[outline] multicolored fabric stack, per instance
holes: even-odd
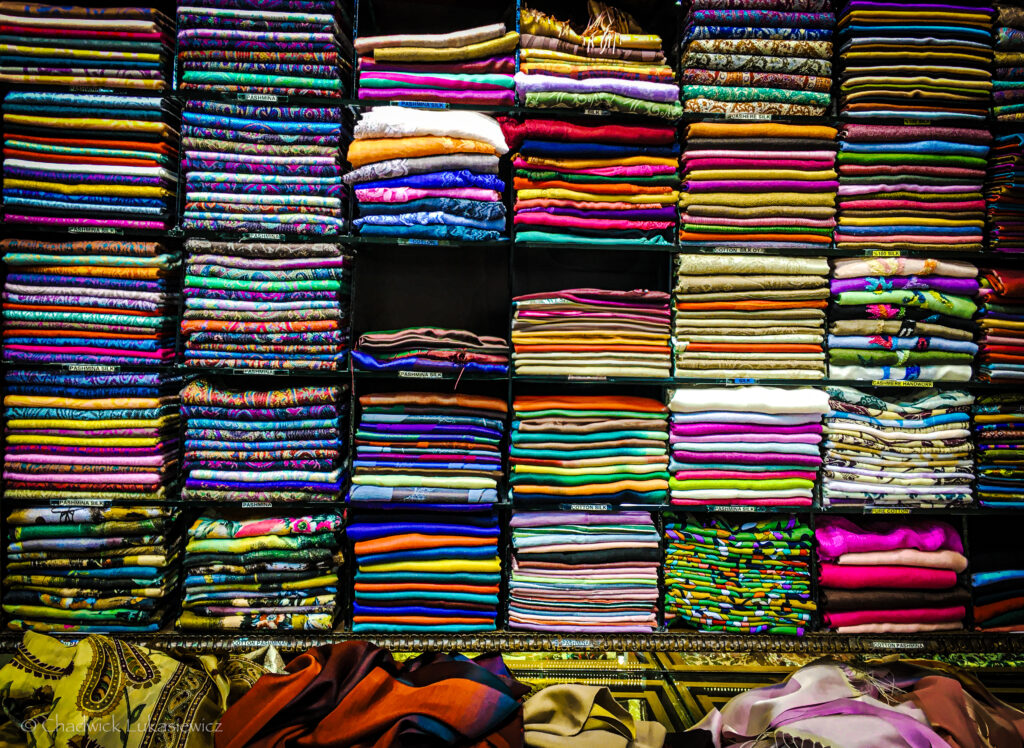
[[[822,484],[822,506],[861,506],[939,508],[965,505],[972,502],[973,467],[970,418],[974,396],[965,391],[953,390],[926,391],[910,396],[870,394],[848,387],[828,386],[830,410],[825,422],[825,467]]]
[[[672,243],[676,229],[676,204],[679,199],[678,155],[674,126],[596,125],[587,122],[546,119],[516,120],[504,117],[501,122],[510,147],[517,151],[513,156],[515,196],[514,212],[515,236],[518,242],[545,242],[561,244],[621,244],[666,245]]]
[[[174,361],[174,328],[177,311],[172,285],[181,258],[156,242],[110,241],[82,241],[54,242],[25,239],[3,239],[0,244],[8,271],[4,285],[3,304],[4,333],[3,360],[26,363],[95,363],[125,365],[157,365]]]
[[[668,406],[671,413],[670,448],[670,498],[673,505],[809,506],[813,503],[814,485],[822,461],[819,451],[822,438],[822,416],[828,412],[827,396],[821,390],[810,388],[783,389],[754,386],[730,388],[685,388],[672,391]]]
[[[985,193],[988,219],[987,234],[989,250],[996,252],[1017,253],[1024,252],[1024,193],[1018,185],[1024,180],[1024,133],[1012,133],[995,136],[989,158]],[[1020,72],[1024,78],[1024,64]]]
[[[196,519],[188,531],[184,557],[182,610],[175,628],[187,630],[308,630],[329,631],[333,629],[339,588],[339,571],[344,561],[340,543],[343,520],[340,514],[330,512],[308,515],[288,515],[246,512],[241,514],[205,514]]]
[[[511,518],[513,555],[509,583],[509,629],[604,633],[651,633],[657,626],[659,564],[661,559],[660,536],[649,512],[516,511]]]
[[[339,108],[285,107],[247,105],[225,102],[188,100],[182,116],[183,175],[185,179],[185,204],[181,227],[194,231],[233,231],[328,235],[340,234],[345,226],[343,203],[345,191],[341,178],[340,149],[350,139]]]
[[[997,382],[1016,382],[1024,380],[1024,271],[1018,269],[1001,268],[983,270],[980,291],[979,316],[976,320],[980,328],[981,336],[979,340],[981,350],[978,362],[978,376],[982,381]]]
[[[166,230],[174,224],[178,176],[178,105],[169,99],[125,95],[10,91],[3,101],[3,196],[6,224],[33,224],[46,228],[88,227],[98,231],[135,230]]]
[[[994,46],[995,68],[993,78],[993,100],[992,113],[999,121],[1018,121],[1024,119],[1024,8],[1002,3],[995,3],[996,14],[994,36]]]
[[[448,373],[467,373],[479,375],[507,375],[509,347],[507,341],[497,337],[481,336],[466,330],[453,330],[421,327],[366,333],[360,336],[353,354],[353,365],[357,368],[372,371],[426,371]]]
[[[173,21],[154,7],[89,7],[7,3],[3,9],[3,36],[0,40],[0,85],[56,86],[92,89],[127,89],[135,91],[155,92],[167,88],[173,49]]]
[[[962,629],[971,594],[957,577],[968,567],[960,534],[951,524],[938,520],[854,521],[848,518],[823,516],[817,518],[815,532],[817,546],[824,625],[840,633],[854,634],[875,633],[913,633]]]
[[[667,515],[665,535],[665,621],[668,626],[736,634],[776,634],[803,635],[810,626],[816,607],[811,594],[811,565],[812,529],[794,516],[770,516],[751,522],[731,521],[722,515]]]
[[[344,362],[348,339],[351,257],[344,255],[341,246],[323,243],[216,242],[193,238],[186,242],[185,310],[181,324],[184,347],[184,364],[195,367],[334,370]]]
[[[364,112],[356,127],[347,157],[353,169],[343,180],[354,189],[359,216],[353,223],[359,235],[415,240],[453,239],[463,241],[497,241],[505,231],[505,208],[501,198],[506,183],[497,176],[499,157],[508,151],[501,128],[493,118],[471,111],[428,111],[388,105]]]
[[[881,117],[948,121],[958,119],[981,121],[987,117],[992,86],[992,28],[994,13],[991,6],[972,0],[954,5],[938,5],[925,0],[897,3],[877,3],[870,0],[848,0],[838,14],[836,42],[839,46],[838,75],[840,82],[839,110],[842,117],[866,119]]]
[[[392,101],[437,102],[486,106],[512,106],[515,102],[514,82],[515,52],[519,42],[519,33],[507,31],[503,22],[440,34],[404,34],[356,38],[355,49],[358,54],[359,84],[358,99],[366,101]]]
[[[515,84],[521,105],[530,108],[551,108],[581,110],[595,109],[672,119],[680,117],[679,91],[672,69],[666,62],[661,37],[655,34],[646,34],[634,18],[628,13],[598,0],[589,0],[589,24],[579,33],[571,24],[536,10],[524,7],[520,10],[521,46],[519,53],[520,67],[515,76]]]
[[[820,379],[825,377],[824,329],[829,293],[828,281],[829,267],[827,259],[801,257],[681,254],[677,258],[673,302],[675,307],[673,337],[675,376],[695,378],[731,378],[737,376],[773,379]]]
[[[681,224],[679,237],[683,247],[759,247],[783,249],[812,249],[830,246],[835,225],[837,183],[835,131],[832,127],[777,124],[741,124],[706,122],[687,125],[685,150],[681,157],[685,188],[680,194]]]
[[[476,504],[434,504],[435,497],[426,496],[415,506],[403,505],[398,512],[386,504],[362,504],[350,510],[347,533],[353,541],[356,566],[352,631],[463,633],[492,631],[496,630],[501,580],[501,562],[498,544],[501,532],[496,511],[492,506]]]
[[[644,377],[665,378],[671,376],[670,317],[667,293],[646,290],[620,291],[593,289],[571,289],[563,291],[519,296],[513,299],[512,335],[514,370],[519,375]]]
[[[337,501],[345,480],[345,442],[340,425],[347,409],[347,386],[302,386],[278,390],[246,390],[229,388],[200,379],[189,383],[182,391],[182,412],[186,420],[184,461],[185,487],[182,494],[184,499],[210,502]]]
[[[824,116],[831,102],[832,37],[836,19],[829,0],[809,0],[795,4],[790,0],[741,0],[727,4],[708,0],[696,0],[690,4],[680,45],[684,108],[686,112],[714,113],[732,116],[747,114],[798,116]]]
[[[976,325],[972,319],[978,307],[974,300],[979,288],[978,269],[969,262],[898,257],[861,259],[847,258],[835,260],[831,284],[832,306],[830,310],[829,369],[831,379],[863,381],[890,380],[966,381],[971,380],[973,362],[979,346],[972,341]]]
[[[167,601],[177,587],[181,532],[175,510],[159,506],[107,506],[100,508],[39,507],[13,509],[7,516],[8,543],[4,573],[3,608],[9,629],[21,631],[96,633],[139,633],[159,630],[167,613]]]
[[[500,446],[505,433],[506,400],[488,396],[418,392],[369,394],[360,396],[360,420],[355,433],[352,487],[349,496],[349,502],[391,502],[420,501],[436,504],[494,503],[498,501],[498,485],[503,475]]]
[[[955,127],[847,124],[841,131],[839,159],[839,224],[834,236],[838,248],[851,251],[878,250],[955,251],[980,252],[983,246],[985,200],[983,190],[991,136],[987,130]]]
[[[973,621],[976,628],[988,632],[1024,632],[1024,563],[1019,552],[1020,535],[1018,526],[1001,518],[971,524],[971,544],[970,565],[973,596]]]
[[[345,94],[352,70],[351,16],[345,8],[351,4],[329,0],[288,0],[271,4],[257,0],[185,0],[178,6],[177,31],[178,56],[181,64],[179,86],[184,92],[209,93],[236,93],[339,98]]]
[[[667,409],[661,402],[648,398],[625,396],[518,396],[513,403],[514,416],[509,447],[509,479],[512,497],[517,506],[564,502],[583,502],[661,504],[666,501],[668,485],[668,436]]]
[[[978,477],[976,488],[978,501],[982,507],[1013,509],[1024,509],[1024,394],[1011,392],[978,395],[973,408],[974,442],[977,451],[976,466]]]

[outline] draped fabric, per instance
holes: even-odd
[[[823,507],[859,506],[941,508],[971,504],[974,472],[970,421],[974,395],[965,391],[944,389],[904,395],[863,392],[850,387],[828,386],[830,410],[825,421],[825,464],[822,483]]]
[[[978,377],[983,381],[1002,383],[1018,382],[1024,379],[1024,270],[1009,268],[995,268],[982,271],[980,285],[977,323],[980,329],[978,364]]]
[[[501,338],[477,335],[469,331],[423,327],[365,333],[360,336],[353,354],[354,367],[370,371],[414,371],[492,375],[506,375],[508,370],[508,342]]]
[[[99,233],[129,233],[134,230],[165,230],[174,225],[178,175],[179,106],[175,100],[141,95],[94,93],[9,91],[3,100],[3,199],[6,223],[49,229],[71,229]]]
[[[979,394],[973,405],[973,443],[977,452],[976,463],[977,475],[976,494],[981,506],[996,508],[1017,509],[1024,508],[1024,395],[1017,392]]]

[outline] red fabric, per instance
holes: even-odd
[[[586,125],[566,120],[530,119],[521,121],[508,117],[500,117],[499,121],[510,149],[518,149],[524,139],[531,138],[569,142],[591,142],[632,145],[672,145],[675,140],[675,129],[669,126],[609,125]]]
[[[985,277],[989,282],[996,294],[995,298],[1000,300],[1015,299],[1024,299],[1024,270],[1003,268],[985,271]]]

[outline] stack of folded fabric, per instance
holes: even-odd
[[[831,410],[825,421],[825,466],[822,485],[823,506],[861,506],[941,508],[972,503],[972,482],[974,478],[970,422],[973,394],[956,390],[928,391],[909,396],[870,394],[848,387],[831,386],[827,388]]]
[[[678,149],[674,127],[651,125],[595,125],[590,123],[548,119],[505,120],[501,120],[509,146],[517,151],[513,158],[515,190],[514,218],[516,241],[582,244],[623,244],[664,245],[673,243],[676,227],[676,204],[679,200]]]
[[[951,5],[938,5],[925,0],[897,3],[877,3],[870,0],[848,0],[838,15],[836,42],[839,48],[838,75],[840,81],[839,110],[842,117],[864,119],[886,117],[892,118],[947,121],[958,119],[981,121],[987,117],[992,86],[992,38],[993,8],[975,0]]]
[[[344,360],[348,334],[349,275],[352,262],[337,245],[322,243],[213,242],[194,238],[186,242],[185,309],[181,325],[184,342],[184,362],[187,366],[268,369],[337,369]]]
[[[605,633],[650,633],[656,628],[659,591],[660,535],[649,512],[633,511],[586,512],[582,511],[516,511],[511,518],[513,555],[509,581],[509,629]]]
[[[329,631],[333,629],[339,588],[339,569],[343,562],[339,536],[344,524],[340,514],[287,515],[247,512],[243,514],[206,514],[197,518],[188,531],[184,557],[182,611],[176,623],[178,630],[308,630]]]
[[[815,531],[819,561],[820,585],[824,625],[840,633],[911,633],[962,629],[971,592],[958,582],[958,574],[968,568],[960,533],[950,524],[938,520],[854,521],[848,518],[823,516],[817,519]]]
[[[340,149],[349,138],[347,125],[342,123],[342,109],[334,108],[259,106],[225,102],[187,100],[182,116],[183,175],[185,180],[185,202],[182,226],[187,230],[262,232],[327,235],[339,234],[345,226],[343,206],[344,188],[341,177]]]
[[[982,335],[979,341],[981,346],[978,371],[979,379],[991,382],[1018,382],[1024,379],[1024,271],[1018,269],[1000,268],[985,270],[982,274],[978,323]]]
[[[492,375],[506,375],[508,370],[508,342],[500,338],[478,335],[469,331],[419,327],[367,333],[360,336],[353,354],[353,364],[357,368],[373,371],[426,371],[459,374],[464,373]]]
[[[108,374],[13,370],[6,373],[5,415],[6,419],[5,498],[46,502],[54,499],[100,501],[159,501],[171,498],[178,470],[179,414],[178,379],[161,372],[141,372]]]
[[[671,376],[671,364],[669,295],[663,292],[646,290],[618,291],[594,289],[570,289],[563,291],[518,296],[513,299],[512,343],[514,347],[514,372],[521,375],[644,377],[665,378]]]
[[[416,240],[456,239],[462,241],[491,241],[499,239],[505,230],[505,209],[501,198],[506,184],[498,176],[499,157],[508,151],[502,129],[493,118],[471,111],[427,111],[387,105],[362,113],[346,156],[353,169],[343,180],[354,189],[359,216],[353,223],[360,235]]]
[[[974,442],[977,453],[976,466],[978,477],[976,488],[977,498],[982,507],[1024,509],[1024,394],[1012,392],[978,395],[973,408]]]
[[[1007,3],[996,3],[995,8],[996,13],[994,39],[995,57],[995,68],[993,78],[993,114],[999,121],[1018,121],[1024,119],[1024,9]]]
[[[184,92],[279,95],[317,97],[343,97],[352,71],[351,19],[346,7],[351,3],[331,0],[309,0],[268,3],[257,0],[184,0],[178,5],[177,26],[178,55],[181,66],[179,86]]]
[[[33,224],[49,228],[72,227],[107,232],[123,230],[165,230],[174,224],[174,207],[178,178],[178,141],[177,106],[171,100],[145,96],[13,91],[6,94],[3,105],[3,196],[6,223]]]
[[[721,515],[685,515],[678,517],[670,515],[666,517],[664,578],[665,588],[665,623],[669,626],[683,626],[700,630],[737,634],[756,634],[761,633],[803,635],[809,627],[816,607],[811,594],[811,566],[812,529],[794,516],[769,516],[753,522],[733,522]]]
[[[521,105],[531,108],[553,108],[609,111],[673,119],[680,117],[679,89],[663,52],[662,38],[655,34],[646,34],[630,14],[597,0],[588,0],[589,24],[579,33],[571,24],[533,9],[523,7],[520,11],[521,42],[519,71],[514,78]]]
[[[979,291],[978,268],[967,262],[898,257],[861,259],[849,258],[835,260],[831,284],[832,306],[829,312],[829,371],[832,379],[862,381],[886,380],[967,381],[971,379],[973,361],[979,346],[973,342],[977,305],[973,299]]]
[[[721,114],[731,116],[748,114],[798,116],[823,116],[831,103],[832,38],[835,19],[830,0],[813,0],[797,3],[786,0],[742,0],[725,4],[711,0],[695,0],[690,6],[681,40],[683,106],[686,112]]]
[[[45,506],[13,509],[6,517],[8,542],[4,575],[3,608],[9,629],[24,631],[96,633],[136,633],[158,631],[167,612],[166,602],[177,586],[181,528],[175,526],[176,511],[162,506],[107,506],[100,508],[53,508]]]
[[[167,87],[173,50],[173,21],[154,7],[89,7],[10,3],[4,5],[2,37],[0,41],[0,85],[57,86],[90,89],[126,89],[153,93]]]
[[[110,241],[106,240],[57,242],[5,238],[0,244],[8,271],[4,285],[3,304],[4,333],[3,360],[30,363],[94,363],[128,365],[157,365],[173,361],[176,306],[172,288],[180,258],[156,242]]]
[[[1020,538],[1019,527],[1000,518],[972,524],[970,529],[972,550],[970,560],[973,595],[973,620],[976,628],[991,632],[1024,632],[1024,561],[1019,551]]]
[[[360,397],[360,420],[355,432],[352,487],[349,502],[424,501],[437,504],[496,503],[498,483],[502,477],[500,446],[505,433],[506,401],[495,397],[471,395],[409,392],[368,394]]]
[[[503,22],[440,34],[403,34],[357,38],[355,48],[358,55],[359,99],[372,102],[393,100],[487,106],[513,106],[515,102],[514,82],[515,62],[514,54],[519,42],[519,33],[507,31]]]
[[[830,127],[780,124],[738,124],[705,122],[688,124],[685,150],[681,158],[686,189],[680,195],[681,218],[680,237],[683,246],[756,247],[791,249],[811,249],[830,246],[835,225],[837,182],[835,129]]]
[[[279,390],[237,390],[219,386],[203,380],[193,380],[182,391],[182,411],[186,421],[184,463],[185,483],[183,499],[216,502],[337,501],[344,481],[345,444],[340,425],[347,408],[347,386],[301,386]]]
[[[953,127],[849,124],[842,129],[838,155],[839,175],[839,216],[835,239],[838,248],[851,251],[878,250],[957,251],[977,252],[982,250],[985,214],[984,185],[989,147],[993,139],[988,130]]]
[[[754,386],[734,388],[689,388],[674,390],[669,401],[671,462],[670,497],[673,505],[811,506],[813,500],[815,479],[822,460],[819,451],[822,438],[822,416],[829,411],[826,394],[814,388],[781,389]]]
[[[1024,180],[1024,133],[1010,133],[995,136],[989,156],[985,197],[986,197],[988,227],[987,231],[988,247],[993,252],[1024,253],[1024,196],[1017,180]],[[1024,65],[1020,71],[1024,77]]]
[[[829,266],[826,258],[726,255],[698,255],[682,254],[677,257],[677,272],[673,296],[675,311],[673,334],[675,377],[728,378],[736,376],[783,379],[819,379],[825,376],[824,330],[829,291],[828,282]]]
[[[509,448],[509,480],[514,501],[521,506],[563,501],[660,504],[666,501],[668,486],[668,436],[667,409],[661,402],[648,398],[624,396],[519,396],[513,402],[514,417]]]
[[[490,505],[429,503],[448,499],[426,495],[415,507],[406,504],[397,511],[386,503],[362,503],[348,515],[347,535],[354,541],[353,551],[356,568],[353,601],[352,631],[466,633],[496,630],[501,580],[501,562],[498,543],[501,531],[496,510]]]

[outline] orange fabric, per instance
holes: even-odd
[[[93,139],[82,139],[76,138],[74,142],[76,146],[85,147],[140,150],[151,151],[169,154],[178,152],[166,142],[155,143],[136,141],[128,141]],[[40,137],[39,136],[19,135],[10,137],[27,142],[67,146],[68,138]]]
[[[483,537],[469,537],[450,535],[405,534],[378,538],[354,543],[354,549],[357,554],[371,554],[413,549],[422,549],[452,547],[480,547],[493,544],[496,539]]]
[[[23,304],[3,303],[3,309],[36,311],[80,312],[84,313],[103,314],[129,315],[134,316],[159,316],[163,313],[144,310],[69,306],[29,305]]]
[[[595,194],[668,194],[674,192],[672,186],[648,186],[625,183],[603,184],[585,184],[555,180],[536,181],[516,176],[514,180],[514,186],[517,190],[524,189],[564,189]]]
[[[737,240],[752,241],[792,241],[796,240],[822,244],[831,243],[832,238],[828,236],[810,235],[763,233],[745,233],[737,234],[703,233],[684,231],[680,231],[678,237],[682,240],[707,241]]]
[[[349,147],[347,159],[353,168],[380,161],[401,158],[410,158],[453,153],[476,153],[497,155],[496,150],[489,144],[476,140],[438,136],[422,136],[418,137],[365,139],[353,140]]]
[[[1017,596],[1019,597],[1010,598],[993,603],[974,607],[974,618],[976,622],[981,623],[1000,614],[1015,610],[1020,608],[1024,608],[1024,596]]]
[[[668,346],[649,345],[651,346],[634,345],[536,345],[516,343],[515,348],[517,352],[531,352],[592,351],[600,352],[605,351],[657,352],[668,352],[672,349]]]
[[[515,491],[518,494],[562,495],[566,496],[598,494],[612,494],[625,490],[645,491],[666,489],[669,481],[661,479],[644,481],[636,480],[624,480],[601,484],[592,484],[576,486],[549,486],[537,487],[542,490],[535,490],[528,484],[516,484]]]
[[[402,442],[402,446],[406,448],[415,448],[419,449],[456,447],[465,448],[466,442],[443,441],[429,442],[424,442]],[[370,446],[393,447],[395,443],[389,442],[368,440],[356,438],[357,444]],[[473,450],[486,450],[498,452],[498,447],[482,443],[473,443]]]
[[[458,592],[470,594],[497,594],[499,590],[499,585],[485,586],[438,584],[415,584],[409,583],[379,584],[355,582],[355,590],[366,592],[430,591],[449,592]]]
[[[837,135],[837,130],[831,127],[811,125],[798,125],[774,123],[738,124],[715,122],[696,122],[690,124],[687,129],[687,137],[700,138],[732,137],[739,138],[773,137],[818,138],[833,140]]]
[[[155,279],[165,277],[167,273],[164,268],[152,267],[122,267],[100,266],[45,266],[23,266],[19,268],[20,272],[44,274],[123,278],[134,279]]]
[[[658,401],[649,398],[630,396],[583,396],[567,397],[535,396],[521,396],[515,398],[513,404],[514,411],[561,409],[586,410],[621,410],[660,413],[667,412],[667,407]]]
[[[234,331],[247,328],[240,327],[238,322],[218,320],[182,320],[182,332],[211,330],[212,331]],[[306,321],[296,321],[287,323],[292,331],[316,331],[333,330],[339,328],[336,320],[308,320]],[[249,324],[256,326],[264,324],[272,324],[272,322],[265,323],[253,322]],[[255,326],[249,329],[257,329]]]
[[[149,159],[141,159],[70,155],[60,154],[40,153],[12,148],[3,148],[4,158],[20,158],[53,163],[82,163],[112,165],[155,167],[162,166],[159,162]]]
[[[407,392],[403,393],[387,393],[363,395],[358,400],[363,407],[379,405],[385,406],[396,405],[434,405],[446,407],[454,406],[507,412],[507,404],[505,400],[493,397],[462,394],[445,394],[429,392]]]

